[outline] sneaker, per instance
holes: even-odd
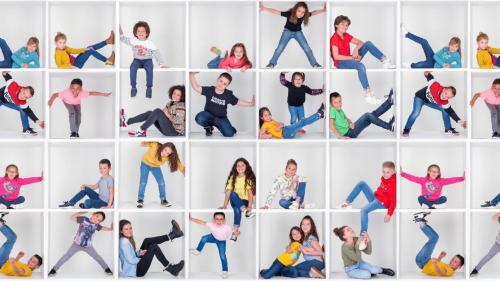
[[[411,63],[405,62],[403,62],[402,65],[403,68],[411,68]]]
[[[80,203],[78,206],[82,209],[86,209],[85,206],[85,204],[84,203]]]
[[[324,118],[325,116],[325,106],[323,102],[319,108],[318,107],[317,113],[319,113],[320,117],[320,118]]]
[[[31,128],[26,128],[28,129],[23,129],[23,135],[30,136],[36,136],[39,134]]]
[[[426,216],[430,215],[432,213],[428,212],[420,212],[413,214],[414,218],[414,222],[422,222],[427,223]]]
[[[410,129],[406,128],[404,130],[403,128],[402,136],[405,137],[409,137],[410,131]]]
[[[237,242],[237,236],[234,234],[232,234],[230,239],[232,243],[233,241],[233,243],[236,242]]]
[[[146,98],[152,98],[152,89],[151,87],[147,87],[146,92]]]
[[[170,264],[163,270],[168,272],[174,276],[178,276],[180,272],[184,267],[184,261],[182,260],[178,263],[173,265],[171,264]]]
[[[0,222],[5,223],[4,217],[10,213],[8,212],[0,212]]]
[[[274,64],[270,63],[267,65],[266,64],[266,68],[268,69],[272,69],[276,66]]]
[[[140,130],[142,129],[138,129],[134,131],[129,131],[128,134],[129,136],[134,137],[146,137],[147,135],[146,131]]]
[[[291,210],[295,210],[299,209],[299,203],[296,201],[295,201],[290,205],[289,209]]]
[[[498,132],[494,132],[492,135],[492,138],[500,138],[500,134]]]
[[[24,208],[24,204],[20,203],[22,204],[19,204],[13,205],[13,208],[16,209],[23,209]]]
[[[137,208],[143,208],[144,203],[143,199],[138,199],[137,202]]]
[[[208,136],[212,136],[213,132],[213,127],[211,126],[207,126],[209,127],[204,127],[205,131],[205,135]]]
[[[403,37],[407,37],[405,36],[409,33],[408,31],[403,24],[402,22],[400,26],[401,28],[401,33]]]
[[[359,243],[358,246],[359,250],[362,251],[366,249],[367,248],[367,244],[363,241]]]
[[[245,217],[247,218],[251,218],[255,217],[255,212],[254,210],[248,211],[249,210],[245,211]]]
[[[77,133],[75,132],[71,132],[69,139],[70,137],[70,139],[74,139],[78,138]]]
[[[492,205],[491,201],[486,201],[485,203],[480,206],[483,208],[494,208],[497,206],[493,204]]]
[[[61,208],[65,208],[72,207],[75,205],[73,203],[72,205],[69,201],[64,201],[63,204],[62,204],[57,207]]]
[[[315,63],[315,64],[311,66],[316,69],[320,69],[323,68],[319,63]]]
[[[344,202],[337,206],[336,208],[339,209],[352,209],[352,205],[346,201],[344,201]]]
[[[171,221],[172,227],[168,236],[170,240],[174,240],[175,238],[179,238],[183,236],[184,236],[184,234],[177,222],[174,220]]]
[[[381,274],[387,275],[390,276],[394,276],[395,274],[395,273],[392,269],[386,268],[382,268],[382,270]]]
[[[305,204],[302,204],[301,208],[304,209],[314,209],[316,205],[314,204],[316,203],[309,203]]]
[[[477,268],[474,268],[470,274],[470,277],[476,276],[479,272],[475,269]]]
[[[161,201],[161,205],[167,207],[171,207],[172,205],[173,204],[169,202],[165,199],[164,199],[162,200]]]
[[[453,128],[448,128],[450,129],[445,129],[445,134],[451,134],[453,136],[458,136],[461,134]]]
[[[106,268],[105,271],[106,274],[109,275],[113,275],[113,273],[110,268]]]
[[[373,95],[373,93],[369,92],[371,93],[365,94],[365,102],[370,103],[368,104],[378,105],[382,103],[382,101],[380,99]]]
[[[196,256],[200,255],[200,252],[197,250],[193,248],[191,248],[190,251],[191,254]]]
[[[320,270],[314,267],[312,267],[309,271],[309,276],[310,278],[325,279],[326,277],[326,275]]]
[[[49,278],[51,276],[55,276],[57,274],[56,270],[52,269],[51,269],[48,274]]]
[[[391,104],[394,105],[396,103],[395,98],[396,100],[396,95],[395,97],[394,92],[392,88],[389,93],[390,94],[383,96],[386,97],[389,101],[390,99]]]
[[[223,279],[227,279],[229,276],[228,272],[227,271],[223,271],[221,275],[221,276]]]
[[[79,133],[76,133],[76,137],[79,138],[80,138],[80,137]]]
[[[131,88],[131,97],[136,97],[137,93],[137,88]]]
[[[211,47],[210,49],[210,53],[211,52],[219,56],[221,56],[222,52],[221,50],[214,46],[215,47]]]
[[[382,61],[383,63],[383,68],[388,69],[395,69],[396,67],[396,65],[392,63],[393,62],[389,59],[387,58]]]
[[[396,117],[394,114],[389,121],[388,123],[390,127],[389,129],[392,133],[393,132],[395,131],[396,121],[395,123],[396,119]]]
[[[127,127],[127,119],[124,109],[122,109],[124,108],[120,109],[120,127]]]
[[[441,203],[443,204],[435,204],[433,205],[434,209],[444,209],[448,206],[447,205],[446,203]]]

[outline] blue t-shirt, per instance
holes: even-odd
[[[312,243],[312,241],[318,241],[318,238],[313,235],[310,235],[307,240],[303,241],[302,246],[305,247],[309,248],[313,248]],[[304,254],[303,253],[303,257],[305,261],[313,260],[317,260],[323,262],[323,260],[321,256],[316,256]]]

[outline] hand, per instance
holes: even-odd
[[[17,256],[20,258],[24,257],[25,253],[22,251],[20,251]]]
[[[37,120],[36,123],[40,128],[44,128],[45,126],[45,121],[41,120]]]
[[[30,66],[28,64],[24,63],[20,65],[22,66],[20,67],[24,68],[28,68]]]
[[[400,168],[400,173],[403,173],[403,169],[401,165]]]
[[[327,5],[325,1],[323,8],[323,11],[326,11],[327,7]]]
[[[160,65],[160,68],[169,68],[169,66],[165,65],[161,64],[163,65]]]
[[[218,209],[225,209],[228,207],[226,206],[222,205],[224,206],[219,206]]]
[[[84,184],[83,183],[80,187],[82,190],[85,189],[86,185]]]
[[[245,72],[248,68],[248,66],[243,66],[240,70],[241,72]]]
[[[114,228],[114,222],[111,222],[110,227],[111,230],[115,229]]]
[[[450,68],[450,64],[444,64],[443,67],[446,68]]]
[[[262,11],[266,8],[265,7],[263,3],[261,2],[259,2],[259,10]]]
[[[325,84],[323,84],[322,89],[323,92],[327,91],[326,90]]]
[[[352,57],[353,61],[354,60],[360,61],[361,57],[359,55],[358,51],[357,51],[353,53],[351,57]]]
[[[338,138],[345,140],[350,139],[350,137],[346,136],[341,136]]]
[[[355,124],[352,122],[349,123],[349,128],[352,129],[356,128],[355,127]]]
[[[431,71],[424,71],[424,75],[426,76],[432,73]]]
[[[80,69],[77,67],[72,65],[70,68],[73,69]]]
[[[475,100],[474,99],[470,101],[470,105],[472,108],[475,104]]]
[[[43,169],[41,172],[41,176],[43,179],[44,172],[43,174]]]
[[[289,246],[286,247],[286,252],[290,254],[292,253],[291,247]]]
[[[123,35],[123,31],[120,23],[119,28],[119,34],[122,35]]]
[[[468,127],[467,126],[467,124],[465,120],[460,120],[459,119],[458,124],[464,128]]]
[[[251,101],[251,105],[254,106],[255,104],[255,98],[256,100],[255,95],[253,95]]]
[[[108,93],[103,93],[103,97],[104,95],[106,97],[111,95],[113,93],[110,92],[106,92]]]
[[[147,250],[140,250],[139,255],[140,256],[142,257],[143,256],[146,254]]]
[[[441,259],[443,258],[448,254],[444,251],[443,251],[439,254],[439,258],[437,259]]]
[[[269,209],[269,206],[265,205],[260,208],[262,209]]]
[[[9,258],[9,262],[13,265],[15,264],[15,259],[13,258]]]
[[[5,75],[11,73],[8,71],[2,71],[2,75]]]
[[[229,67],[227,67],[225,68],[226,72],[230,72],[233,70]]]
[[[386,214],[384,217],[384,223],[389,223],[391,219],[391,215]]]

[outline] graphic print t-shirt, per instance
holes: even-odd
[[[96,230],[99,231],[103,228],[100,224],[95,224],[91,222],[89,218],[82,216],[78,217],[77,218],[77,222],[79,226],[78,230],[74,238],[74,243],[82,247],[91,247],[92,245],[92,237]]]
[[[227,117],[227,104],[236,105],[238,102],[238,97],[234,96],[232,91],[228,90],[224,90],[223,94],[216,94],[214,85],[209,87],[205,86],[206,87],[202,87],[202,95],[206,97],[206,102],[204,110],[212,114],[217,117]]]

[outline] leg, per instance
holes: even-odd
[[[216,241],[216,240],[212,234],[208,234],[203,236],[202,236],[196,249],[198,252],[202,252],[203,249],[206,243],[215,243]]]
[[[298,120],[306,119],[305,118],[305,114],[304,107],[303,105],[299,107],[297,107],[297,112]]]
[[[302,204],[304,203],[306,187],[306,182],[299,182],[296,193],[299,198],[300,196],[300,202],[298,203]]]
[[[12,66],[12,52],[6,41],[4,39],[0,38],[0,49],[3,54],[4,60],[2,61],[0,61],[0,68],[11,68]]]
[[[214,126],[214,121],[215,117],[210,113],[206,111],[202,111],[198,113],[195,118],[196,123],[204,128]]]
[[[0,103],[0,105],[3,105],[11,109],[19,111],[20,115],[21,122],[23,127],[23,129],[25,129],[29,128],[29,120],[27,115],[22,109],[20,106],[9,102],[5,102],[7,103]]]
[[[292,205],[292,201],[290,200],[285,199],[281,199],[279,200],[279,204],[282,208],[286,209],[290,209],[288,208]]]
[[[221,261],[222,267],[222,271],[228,272],[228,263],[226,255],[226,241],[221,241],[217,240],[216,243],[218,249],[219,255]]]
[[[224,137],[233,137],[236,133],[237,131],[232,125],[227,117],[219,118],[220,117],[215,117],[214,120],[214,126],[221,132]]]
[[[241,199],[240,198],[236,192],[231,192],[230,195],[230,203],[233,209],[234,215],[234,226],[238,228],[239,228],[241,221],[241,207],[245,206],[244,201]]]
[[[218,54],[215,58],[208,62],[207,67],[209,69],[218,69],[219,67],[219,65],[222,60],[221,56],[219,55]]]
[[[16,205],[21,204],[25,202],[25,197],[23,196],[19,196],[19,197],[11,201],[10,202],[11,205]]]
[[[74,255],[79,251],[83,250],[83,247],[81,247],[73,243],[72,244],[68,250],[66,252],[56,263],[53,267],[54,270],[57,271],[59,270],[61,266],[65,263]]]
[[[273,277],[274,276],[280,275],[282,271],[284,268],[283,264],[282,264],[276,259],[275,259],[270,268],[266,270],[262,270],[260,276],[264,279],[269,279]]]
[[[500,107],[496,105],[492,105],[487,103],[485,103],[490,111],[492,128],[492,132],[500,132],[500,129],[498,121],[500,117],[500,113],[499,111]]]
[[[500,252],[500,244],[499,244],[495,241],[493,245],[490,249],[488,253],[485,255],[475,267],[476,271],[480,271],[485,264],[486,264],[494,257]]]
[[[391,98],[387,98],[378,108],[373,111],[372,112],[374,116],[379,117],[388,111],[392,106],[393,105],[392,100]],[[391,94],[395,95],[394,94],[394,93]],[[392,90],[390,91],[392,92]]]
[[[100,199],[88,199],[84,201],[84,207],[87,209],[93,209],[91,208],[98,209],[108,205],[108,203]]]
[[[153,85],[153,70],[154,66],[153,61],[152,59],[148,59],[143,61],[143,66],[145,70],[146,74],[146,84],[147,88],[151,88]]]
[[[301,129],[306,126],[311,124],[317,121],[321,118],[319,114],[320,113],[314,113],[314,114],[304,119],[299,120],[297,123],[286,126],[283,129],[283,137],[288,139],[291,138],[295,137],[296,133]]]
[[[138,59],[133,59],[133,60],[130,66],[130,78],[131,88],[134,89],[136,88],[137,80],[137,73],[138,69],[142,67],[142,62]]]
[[[297,109],[299,107],[293,106],[288,106],[289,111],[290,115],[290,124],[292,124],[296,123],[298,118],[298,114]]]
[[[432,203],[437,204],[440,205],[438,204],[443,204],[447,202],[447,197],[445,196],[441,196],[441,197],[437,199],[437,200]]]
[[[163,174],[160,167],[152,167],[151,170],[151,172],[155,178],[157,182],[159,191],[160,200],[166,200],[165,183],[163,175]]]
[[[142,243],[140,247],[141,250],[146,250],[152,245],[158,245],[170,240],[169,236],[167,235],[160,235],[162,236],[157,236],[153,237],[145,238]]]
[[[85,52],[78,55],[77,56],[73,64],[76,67],[81,69],[89,58],[91,54],[90,53],[89,51],[85,51]]]
[[[425,103],[423,104],[431,108],[438,110],[442,113],[442,117],[445,129],[450,129],[451,127],[451,123],[449,115],[440,105],[432,103]]]
[[[149,111],[145,112],[130,118],[128,118],[127,123],[127,125],[129,125],[146,121],[149,118],[153,111]]]
[[[154,257],[156,257],[161,264],[165,267],[169,266],[169,262],[166,258],[161,250],[157,244],[151,244],[145,249],[147,250],[145,255],[141,257],[141,259],[137,265],[137,269],[136,274],[137,277],[143,277],[147,272],[152,262]],[[143,249],[142,246],[141,249]]]
[[[367,52],[368,52],[378,59],[378,60],[382,61],[385,57],[383,53],[370,41],[366,41],[359,50],[359,53],[361,56],[363,58]]]
[[[411,33],[407,33],[405,37],[421,45],[423,51],[426,59],[423,61],[415,63],[412,63],[411,68],[433,68],[434,66],[434,58],[433,60],[434,52],[426,39],[422,38]]]
[[[105,40],[100,42],[99,42],[93,45],[89,46],[88,47],[94,50],[97,50],[102,48],[106,46],[107,44]]]
[[[89,247],[83,247],[83,251],[87,253],[90,256],[100,265],[103,270],[105,270],[109,267],[104,260],[97,252],[94,248],[93,246]]]
[[[147,184],[149,173],[151,171],[151,167],[146,164],[142,162],[141,161],[140,172],[140,179],[138,195],[138,199],[139,199],[143,200],[144,198],[145,189]]]
[[[422,108],[424,103],[424,101],[420,98],[416,96],[415,95],[413,105],[413,109],[408,118],[404,128],[407,129],[411,129],[416,120],[420,114]],[[423,89],[419,91],[426,90],[424,89]]]
[[[154,124],[163,135],[168,136],[177,136],[178,134],[171,122],[166,116],[162,109],[157,108],[150,113],[146,121],[143,125],[140,126],[141,130],[146,131],[150,126]]]
[[[353,69],[357,70],[358,76],[358,78],[361,84],[363,89],[366,90],[370,88],[366,72],[366,67],[361,62],[354,60],[343,60],[339,61],[338,66],[341,69]]]
[[[12,202],[7,200],[3,197],[0,196],[0,204],[2,204],[7,208],[11,207],[12,203]]]
[[[360,210],[361,222],[361,228],[360,233],[367,232],[368,230],[368,222],[369,224],[368,215],[369,213],[377,209],[383,209],[384,207],[380,201],[376,199],[369,203],[364,207]]]
[[[421,225],[421,229],[428,238],[428,240],[417,255],[416,258],[416,263],[421,270],[425,265],[431,258],[432,254],[437,243],[439,238],[438,234],[428,225],[424,223],[424,224]]]
[[[372,113],[364,113],[359,119],[355,121],[354,125],[354,129],[350,129],[348,132],[347,136],[351,137],[352,138],[356,138],[360,135],[362,131],[368,127],[369,125],[373,124],[387,130],[391,130],[391,126],[389,123],[382,120],[377,117]]]
[[[69,121],[70,131],[73,132],[77,132],[77,123],[76,110],[74,105],[68,104],[63,102],[63,103],[68,111],[69,117]]]
[[[318,260],[308,260],[310,261],[305,261],[295,266],[294,267],[298,273],[298,277],[303,277],[308,278],[310,269],[314,267],[315,268],[319,270],[323,270],[325,266],[324,264],[325,263]],[[285,270],[283,270],[283,275],[285,275]]]
[[[382,273],[382,268],[378,266],[374,265],[372,265],[363,261],[362,261],[358,264],[360,264],[360,269],[362,269],[368,271],[372,274],[378,274]]]
[[[75,113],[75,119],[76,131],[74,131],[78,134],[81,123],[81,105],[74,105]]]
[[[428,200],[428,199],[421,195],[418,197],[418,201],[421,206],[425,204],[427,206],[430,208],[433,204],[434,203]]]
[[[3,223],[2,223],[0,227],[0,232],[5,236],[6,240],[0,248],[0,263],[3,265],[8,260],[11,253],[12,249],[15,244],[17,237],[16,233],[8,226]]]
[[[90,188],[88,187],[86,187],[72,197],[69,201],[72,205],[76,205],[75,204],[86,196],[87,196],[91,199],[99,199],[99,194]]]
[[[359,182],[358,182],[349,195],[345,201],[351,204],[352,204],[359,194],[361,192],[363,192],[368,202],[372,202],[375,198],[373,192],[366,182],[362,181],[361,181]]]
[[[295,38],[305,53],[311,66],[318,64],[314,56],[313,52],[308,43],[302,31],[299,31],[295,33]]]
[[[277,65],[277,62],[280,56],[286,47],[288,43],[292,37],[293,32],[290,31],[286,29],[283,30],[283,31],[277,47],[275,50],[273,55],[269,63],[273,65]]]
[[[497,205],[500,201],[500,193],[490,202],[494,205]]]
[[[357,264],[352,266],[345,269],[346,273],[347,274],[349,278],[358,279],[371,279],[371,274],[369,271],[359,268],[359,263]]]

